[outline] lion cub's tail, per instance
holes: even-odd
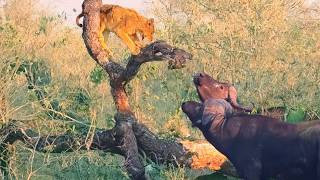
[[[79,22],[80,18],[84,16],[84,13],[83,12],[77,16],[76,19],[76,24],[80,27],[84,26],[80,23]]]
[[[101,7],[100,12],[106,13],[106,14],[110,12],[111,11],[113,7],[120,7],[116,5],[114,5],[105,4]],[[82,13],[77,16],[76,19],[76,23],[79,27],[83,27],[83,26],[80,22],[79,24],[80,17],[81,19],[84,15],[83,11]]]

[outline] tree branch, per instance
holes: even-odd
[[[181,49],[175,48],[169,45],[163,41],[157,41],[142,49],[140,54],[136,56],[132,55],[129,59],[126,69],[119,64],[111,61],[103,67],[110,77],[110,82],[111,90],[118,112],[132,112],[129,105],[129,101],[125,89],[125,85],[136,76],[142,64],[149,62],[156,61],[169,61],[168,67],[172,69],[178,69],[184,67],[186,62],[192,58],[192,55]]]
[[[14,122],[2,128],[0,132],[0,147],[5,147],[19,140],[25,143],[27,147],[32,148],[40,152],[69,152],[84,149],[98,149],[119,154],[125,157],[125,161],[124,165],[129,175],[133,179],[145,179],[145,173],[143,164],[139,158],[138,152],[142,151],[152,160],[158,163],[172,163],[176,165],[191,166],[194,159],[194,154],[190,154],[191,151],[185,149],[183,145],[176,141],[172,141],[161,139],[154,134],[145,126],[138,123],[129,104],[129,100],[125,88],[126,84],[130,82],[137,74],[142,64],[154,61],[168,61],[168,69],[174,69],[183,68],[188,60],[192,58],[192,55],[181,49],[175,48],[163,41],[158,41],[154,42],[142,49],[140,54],[131,56],[125,68],[110,58],[107,52],[103,50],[99,41],[98,34],[100,26],[100,8],[102,4],[102,0],[84,0],[82,7],[84,15],[83,32],[82,36],[88,52],[93,59],[106,71],[110,78],[110,83],[113,99],[116,106],[117,112],[115,116],[116,124],[114,128],[110,130],[103,130],[95,133],[91,142],[86,142],[86,135],[78,135],[67,133],[55,136],[41,136],[29,129],[17,126],[17,122]],[[43,94],[38,95],[41,99]],[[36,93],[41,93],[42,89]]]
[[[98,37],[100,29],[100,9],[102,5],[102,0],[84,0],[83,4],[82,5],[82,11],[84,15],[83,22],[83,32],[82,36],[88,52],[91,56],[99,65],[104,66],[108,63],[110,58],[107,52],[103,50],[102,46],[99,42],[99,37]]]

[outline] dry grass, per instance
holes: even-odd
[[[185,1],[177,0],[173,1],[159,0],[157,4],[158,8],[155,12],[163,28],[162,39],[169,39],[176,45],[188,48],[195,56],[195,67],[190,71],[203,70],[221,80],[228,81],[236,85],[240,94],[240,101],[246,104],[253,103],[258,107],[267,107],[287,105],[293,107],[302,107],[308,111],[311,116],[318,116],[320,112],[319,95],[319,77],[320,56],[319,47],[320,39],[319,22],[313,18],[320,17],[318,13],[311,18],[309,10],[304,7],[301,1],[272,0],[268,1],[254,1],[250,0],[234,1],[225,1],[221,0],[209,1],[204,0],[194,1]],[[163,12],[164,8],[169,12]]]
[[[320,117],[320,25],[318,9],[306,10],[300,1],[274,0],[234,0],[230,1],[220,0],[156,0],[152,12],[156,18],[157,28],[156,37],[192,52],[195,58],[184,70],[168,71],[165,63],[155,63],[144,65],[137,77],[130,83],[128,91],[138,118],[155,132],[163,133],[170,128],[169,136],[187,136],[200,137],[199,133],[188,127],[180,109],[181,101],[197,98],[190,76],[197,71],[204,71],[221,80],[231,82],[239,89],[240,101],[244,104],[254,103],[257,108],[265,108],[285,105],[290,107],[306,109],[310,118]],[[40,105],[33,92],[28,90],[25,76],[16,74],[18,66],[11,65],[20,64],[26,60],[33,62],[43,61],[50,69],[52,78],[51,84],[45,87],[49,94],[48,102],[53,99],[59,100],[62,110],[72,109],[80,116],[88,117],[88,123],[95,127],[112,127],[114,107],[107,82],[97,85],[90,81],[90,74],[96,65],[89,57],[83,43],[80,30],[68,27],[63,20],[52,12],[42,10],[36,0],[8,0],[5,9],[6,21],[0,20],[0,47],[1,51],[0,62],[0,120],[2,124],[12,118],[21,120],[29,126],[38,129],[40,133],[56,134],[72,129],[65,122],[51,121],[44,115],[46,110]],[[31,178],[48,172],[45,168],[66,159],[59,168],[70,166],[71,158],[81,159],[85,157],[92,161],[98,157],[89,153],[57,157],[41,156],[33,151],[13,151],[12,176],[18,178]],[[110,43],[118,59],[124,59],[129,53],[117,37],[112,37]],[[84,92],[91,99],[88,108],[74,107],[74,99],[79,91]],[[166,179],[184,179],[185,169],[171,169],[161,173]]]

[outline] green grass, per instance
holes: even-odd
[[[293,6],[294,2],[283,0],[257,1],[218,1],[164,0],[162,4],[157,0],[150,11],[155,16],[157,29],[156,39],[162,39],[175,46],[185,49],[193,54],[194,58],[183,70],[168,70],[166,63],[160,62],[150,63],[143,66],[137,76],[128,86],[130,101],[138,119],[156,133],[167,138],[177,137],[202,138],[201,134],[187,123],[185,115],[180,110],[181,101],[198,99],[192,80],[192,73],[200,71],[204,71],[222,81],[233,83],[239,91],[239,101],[245,105],[254,104],[256,109],[266,109],[272,107],[285,107],[289,109],[287,119],[293,122],[300,121],[305,115],[307,120],[320,118],[320,21],[314,20],[302,6]],[[57,134],[69,131],[81,131],[79,123],[97,126],[99,128],[112,128],[114,124],[113,117],[115,110],[106,76],[89,56],[82,40],[80,29],[70,27],[53,12],[47,11],[38,6],[38,0],[7,0],[8,4],[5,8],[7,22],[0,22],[0,115],[1,125],[12,119],[22,120],[26,125],[39,131],[44,134]],[[61,154],[47,154],[37,153],[18,144],[10,148],[12,155],[10,167],[12,179],[129,179],[122,168],[122,158],[101,152],[80,152]],[[166,179],[194,179],[209,172],[198,173],[192,172],[186,168],[176,168],[146,163],[149,175],[153,178]],[[34,90],[30,89],[26,77],[21,71],[22,67],[36,70],[36,85],[48,93],[43,101],[49,108],[43,108]],[[113,35],[109,43],[117,59],[125,59],[128,55],[127,48]],[[47,110],[51,107],[60,112],[59,116]],[[33,65],[27,66],[26,62]]]
[[[90,179],[119,179],[124,180],[129,179],[127,175],[122,168],[122,164],[123,158],[113,155],[109,153],[95,152],[79,152],[73,153],[53,154],[35,153],[25,149],[20,149],[15,152],[14,158],[20,159],[10,166],[14,168],[10,178],[15,179],[27,179],[29,178],[38,180],[47,179],[62,179],[60,180],[75,179],[83,180]]]

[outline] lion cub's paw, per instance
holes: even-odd
[[[136,46],[140,49],[144,47],[144,45],[142,43],[138,42],[134,43],[136,44]]]
[[[136,55],[137,55],[141,52],[140,49],[142,48],[136,47],[135,49],[131,51],[131,54]]]

